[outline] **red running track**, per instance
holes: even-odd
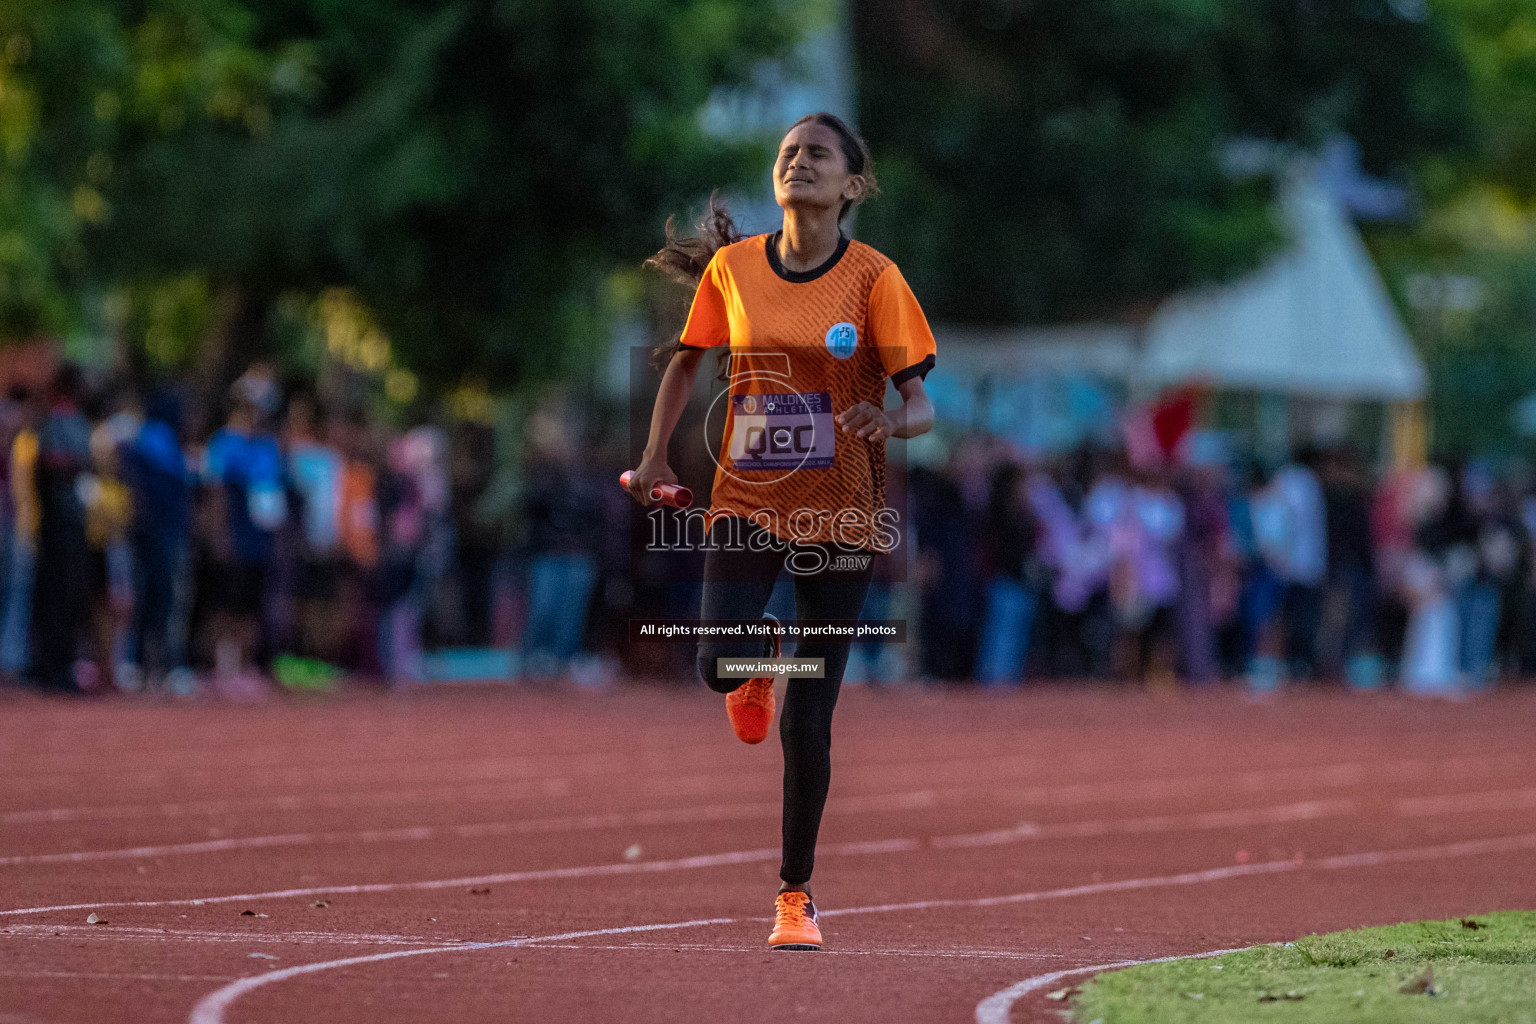
[[[1536,693],[1522,688],[1462,706],[1315,692],[1255,705],[1234,694],[1155,696],[1139,691],[1036,689],[1016,694],[847,691],[835,721],[834,780],[815,882],[828,947],[820,953],[769,953],[764,946],[776,883],[780,754],[773,743],[748,748],[733,740],[718,697],[700,690],[639,686],[596,695],[470,689],[254,706],[52,701],[0,695],[0,1024],[78,1024],[89,1021],[334,1024],[382,1020],[700,1022],[1058,1021],[1039,978],[1095,964],[1202,952],[1348,927],[1536,906]]]

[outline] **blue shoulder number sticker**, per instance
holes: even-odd
[[[834,462],[836,438],[830,393],[819,392],[806,394],[760,394],[732,396],[733,424],[728,452],[736,468],[755,470],[785,470],[830,468]]]
[[[840,322],[830,328],[825,337],[825,344],[829,352],[838,359],[846,359],[852,356],[857,346],[857,331],[855,326],[848,322]]]

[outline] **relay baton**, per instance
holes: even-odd
[[[677,508],[682,509],[690,507],[693,500],[692,491],[688,488],[674,484],[657,484],[651,489],[651,500]],[[620,477],[620,484],[627,490],[633,477],[633,471],[625,471]]]

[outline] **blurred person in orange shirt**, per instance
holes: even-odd
[[[379,460],[366,413],[356,410],[334,421],[334,444],[343,455],[340,506],[340,540],[344,566],[337,608],[339,624],[344,630],[349,659],[355,666],[370,672],[378,669],[376,591],[380,551]]]

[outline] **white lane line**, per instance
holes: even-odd
[[[1281,860],[1209,869],[1170,876],[1102,882],[1037,892],[967,899],[936,899],[818,911],[821,917],[965,907],[978,908],[1170,886],[1195,884],[1241,877],[1308,870],[1334,870],[1499,853],[1536,848],[1536,832],[1519,835],[1417,848],[1330,856],[1311,860]]]
[[[1404,816],[1431,816],[1445,813],[1527,809],[1536,807],[1536,788],[1522,788],[1477,793],[1444,795],[1398,799],[1393,805],[1395,813]]]
[[[366,748],[348,747],[345,761],[334,755],[335,736],[299,736],[294,739],[307,754],[323,747],[333,755],[294,764],[294,745],[244,746],[244,733],[229,736],[225,748],[204,750],[206,756],[144,765],[145,758],[168,751],[183,754],[178,746],[149,752],[145,741],[121,741],[113,749],[86,741],[72,729],[64,741],[56,744],[12,744],[12,755],[20,762],[35,760],[49,766],[57,763],[62,756],[88,748],[94,761],[114,752],[140,759],[134,769],[113,775],[115,783],[177,783],[196,777],[254,776],[270,782],[276,773],[313,781],[320,772],[340,773],[363,772],[374,778],[393,770],[409,778],[431,770],[450,777],[491,774],[535,780],[553,763],[568,760],[596,772],[634,769],[636,758],[613,752],[594,757],[580,751],[541,750],[513,756],[488,753],[441,757],[445,735],[424,741],[420,733],[400,734],[385,738],[374,734],[376,757]],[[684,755],[701,759],[688,770],[713,771],[727,768],[728,746],[710,749],[683,735],[670,746],[648,746],[637,755],[644,768],[674,771]],[[65,766],[0,780],[0,793],[11,788],[40,788],[55,780],[66,782],[100,777],[98,769],[86,766]],[[849,768],[884,766],[887,748],[877,741],[852,741],[845,755]],[[981,757],[1011,756],[1018,738],[995,734],[977,737],[973,750]],[[942,742],[906,750],[908,756],[949,760],[953,755]],[[1097,762],[1091,755],[1078,755],[1075,761],[1086,766]],[[399,754],[400,746],[415,742],[418,752]],[[446,745],[455,747],[460,740],[455,730]],[[1042,759],[1032,762],[1043,768],[1048,762]]]
[[[544,869],[458,878],[399,883],[378,883],[285,889],[268,892],[167,900],[85,903],[0,910],[0,917],[82,909],[124,907],[199,906],[265,899],[282,899],[323,895],[343,895],[403,891],[418,891],[535,881],[685,870],[778,860],[782,851],[776,847],[645,862],[627,862],[566,868]]]
[[[834,950],[825,948],[819,951],[822,957],[901,957],[925,959],[973,959],[1042,960],[1065,959],[1064,954],[1028,953],[982,950],[964,950],[946,951],[873,949],[869,950]],[[582,943],[555,944],[541,941],[523,948],[532,949],[650,952],[663,951],[714,952],[755,955],[762,955],[770,952],[764,945],[744,946],[727,946],[702,944],[632,943],[617,945],[597,945]]]
[[[720,804],[622,814],[599,814],[456,826],[428,826],[348,832],[304,832],[252,837],[237,837],[101,851],[80,851],[0,857],[0,866],[149,858],[172,855],[224,852],[237,849],[309,845],[430,840],[442,837],[475,838],[723,820],[743,820],[776,816],[781,810],[775,801],[746,804]],[[1165,779],[1111,784],[1096,783],[993,795],[1011,797],[1026,803],[1076,803],[1117,794],[1126,799],[1149,799],[1189,792],[1189,779]],[[1513,790],[1508,799],[1466,794],[1398,801],[1395,812],[1405,815],[1437,814],[1447,811],[1520,808],[1536,804],[1536,790]],[[835,798],[828,803],[829,813],[916,809],[935,805],[941,798],[941,791],[923,790],[914,792]],[[1015,841],[1028,824],[968,838],[956,836],[952,845],[963,846]],[[1312,770],[1311,781],[1358,782],[1360,765],[1349,764]],[[1254,790],[1276,781],[1276,772],[1247,773],[1221,781],[1229,789]],[[205,802],[197,812],[198,805],[160,805],[179,814],[214,813],[215,806],[228,810],[227,802]],[[271,798],[273,807],[297,806],[298,797]],[[968,787],[942,791],[942,797],[973,792]],[[1097,833],[1073,833],[1087,837]],[[1290,769],[1278,774],[1291,776]]]
[[[76,863],[123,859],[136,859],[301,845],[319,845],[350,841],[362,844],[389,841],[425,840],[439,837],[439,830],[428,827],[410,827],[390,830],[367,830],[350,833],[299,833],[219,839],[196,842],[104,850],[8,856],[0,858],[0,866]]]
[[[42,864],[71,863],[225,852],[232,850],[295,846],[422,841],[448,838],[471,839],[564,832],[778,817],[781,812],[780,803],[698,805],[632,813],[600,814],[450,826],[420,826],[352,831],[308,832],[218,839],[106,850],[0,856],[0,867]],[[938,794],[928,790],[867,797],[829,799],[827,810],[832,814],[925,809],[935,806]]]
[[[343,810],[386,807],[450,801],[536,799],[542,797],[556,798],[570,796],[572,788],[568,779],[550,779],[537,784],[497,783],[420,787],[392,791],[336,794],[316,792],[190,801],[16,810],[0,813],[0,824],[29,824],[161,817],[174,819],[267,811]]]
[[[1028,765],[1010,761],[1000,771],[982,770],[969,761],[958,767],[967,783],[942,790],[947,795],[977,792],[976,778],[985,778],[991,799],[1029,805],[1068,805],[1192,796],[1197,792],[1256,792],[1275,785],[1350,786],[1376,777],[1390,783],[1430,779],[1450,781],[1528,766],[1528,757],[1504,756],[1387,762],[1349,762],[1325,766],[1270,769],[1173,777],[1049,783],[999,790],[998,781],[1032,775]],[[499,782],[446,785],[340,794],[316,792],[313,786],[301,793],[187,801],[0,811],[0,824],[35,824],[156,817],[180,818],[266,811],[289,812],[399,806],[427,803],[528,799],[569,796],[573,790],[569,779],[561,778],[532,782]],[[719,792],[719,774],[687,779],[658,780],[651,795],[706,795]],[[921,781],[931,787],[941,780],[931,772]],[[847,771],[840,769],[841,785],[848,785]],[[763,782],[764,790],[779,783],[774,779]],[[910,764],[889,766],[890,770],[909,768]]]
[[[937,848],[969,848],[1006,844],[1035,839],[1078,838],[1112,835],[1227,828],[1344,817],[1359,813],[1364,805],[1355,800],[1303,801],[1302,802],[1257,809],[1239,809],[1180,815],[1163,815],[1138,818],[1041,824],[1027,822],[1005,829],[961,835],[936,837],[930,843]]]
[[[1239,951],[1242,947],[1144,960],[1127,960],[1063,970],[1028,978],[991,995],[978,1004],[975,1014],[976,1024],[1011,1024],[1011,1007],[1023,996],[1067,978],[1092,972],[1096,973],[1146,964],[1215,957]]]
[[[38,1018],[27,1017],[20,1015],[0,1012],[0,1024],[57,1024],[57,1022],[51,1021],[43,1021]]]
[[[300,932],[254,933],[179,930],[175,931],[144,927],[23,925],[0,929],[0,941],[7,936],[32,939],[57,937],[73,941],[87,940],[127,942],[164,941],[194,942],[199,944],[354,945],[422,947],[444,945],[453,943],[472,944],[473,940],[347,933]],[[983,949],[938,951],[905,949],[861,949],[823,951],[844,956],[900,956],[922,958],[946,958],[1040,960],[1063,959],[1063,954],[1033,953]],[[725,946],[690,943],[630,943],[622,945],[557,944],[541,942],[536,948],[622,950],[680,950],[760,954],[766,951],[763,946]]]
[[[9,925],[0,929],[0,942],[8,938],[62,938],[71,941],[89,940],[98,941],[141,942],[151,941],[238,944],[259,943],[337,945],[414,946],[440,945],[453,940],[442,937],[418,937],[388,934],[300,931],[276,932],[246,932],[157,928],[114,925]]]
[[[112,775],[112,783],[121,786],[184,786],[191,783],[235,778],[259,788],[332,784],[349,779],[415,778],[430,772],[454,779],[535,783],[556,774],[596,775],[635,771],[635,762],[621,755],[584,752],[551,752],[508,757],[484,756],[461,758],[410,757],[364,758],[348,761],[324,760],[296,766],[289,758],[274,757],[270,762],[242,763],[224,757],[214,763],[142,769]],[[101,777],[94,766],[33,772],[0,782],[0,795],[79,786],[80,780],[93,781]],[[666,756],[699,749],[695,744],[656,752],[656,759],[664,765]],[[724,761],[703,761],[695,767],[702,772],[726,768]],[[551,773],[551,765],[563,766]]]
[[[338,968],[429,954],[524,946],[540,942],[559,942],[590,937],[681,929],[735,923],[734,918],[712,918],[668,923],[589,930],[487,943],[477,943],[396,951],[296,966],[241,979],[223,987],[206,996],[195,1005],[189,1018],[189,1024],[219,1024],[223,1019],[224,1010],[237,998],[259,987],[311,973]]]
[[[1519,835],[1427,847],[1338,855],[1300,862],[1288,860],[1187,872],[1174,875],[1121,880],[1048,890],[972,899],[938,899],[820,911],[823,917],[884,913],[895,911],[966,907],[979,908],[1114,892],[1190,885],[1252,875],[1313,870],[1335,870],[1504,852],[1536,847],[1536,832]],[[242,979],[213,992],[194,1005],[188,1024],[223,1024],[223,1013],[233,1001],[256,988],[305,974],[411,956],[566,942],[581,938],[740,923],[738,918],[716,918],[575,932],[486,943],[471,943],[406,950],[301,965]]]
[[[1355,801],[1309,801],[1301,803],[1230,811],[1041,825],[1026,824],[1007,830],[920,839],[905,837],[874,841],[825,844],[817,852],[823,856],[851,856],[908,853],[927,848],[952,848],[1113,834],[1147,834],[1251,826],[1349,816],[1362,810]],[[777,860],[782,852],[775,847],[651,861],[632,861],[410,882],[387,882],[283,889],[264,892],[161,900],[93,902],[0,910],[0,917],[46,913],[55,911],[125,907],[192,906],[316,896],[428,890],[711,868]]]
[[[197,982],[214,981],[227,981],[238,979],[241,975],[188,975],[166,974],[67,972],[29,971],[10,971],[0,970],[0,977],[16,979],[67,979],[90,980],[145,981]]]
[[[562,778],[648,780],[659,792],[691,782],[718,785],[722,774],[738,769],[740,763],[722,749],[693,763],[679,764],[678,752],[701,750],[697,743],[669,750],[647,751],[636,757],[579,752],[510,758],[479,758],[461,761],[391,759],[386,764],[406,767],[389,773],[379,769],[383,762],[361,761],[338,766],[221,765],[216,768],[145,771],[111,777],[113,785],[172,786],[179,788],[234,779],[262,791],[280,787],[313,789],[353,782],[375,783],[419,778],[428,771],[464,782],[535,786],[553,777]],[[1092,767],[1096,761],[1087,757],[1046,759],[1021,757],[1017,752],[976,753],[962,762],[969,768],[990,771],[1012,770],[1037,777],[1042,771]],[[928,756],[909,757],[901,760],[845,758],[839,774],[856,779],[866,772],[882,779],[904,770],[930,774],[934,766],[963,764],[952,753],[931,752]],[[98,771],[77,770],[59,773],[21,772],[14,779],[0,778],[0,799],[63,788],[80,788],[78,779],[97,780]],[[58,775],[56,785],[43,785],[40,780]],[[694,773],[679,777],[678,771]]]

